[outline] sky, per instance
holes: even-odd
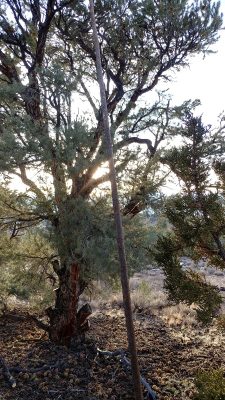
[[[225,112],[225,30],[221,30],[219,41],[210,48],[216,52],[205,56],[201,55],[194,56],[190,61],[190,65],[178,72],[173,77],[173,82],[170,82],[169,88],[169,92],[172,96],[172,103],[175,105],[179,105],[189,99],[193,100],[198,98],[201,102],[201,106],[196,109],[197,115],[202,115],[203,123],[217,127],[219,122],[218,118],[221,113]],[[168,195],[173,194],[179,190],[179,183],[172,175],[168,180],[163,191]],[[221,11],[224,16],[224,27],[225,25],[225,0],[221,0]]]
[[[212,46],[212,50],[217,52],[214,54],[210,54],[204,57],[200,55],[193,57],[190,61],[190,66],[183,69],[175,74],[174,81],[170,85],[170,92],[172,95],[173,103],[179,105],[184,101],[189,99],[193,100],[197,98],[201,101],[202,105],[199,109],[199,113],[202,114],[204,123],[213,125],[216,124],[218,115],[225,110],[225,30],[220,32],[220,38],[218,42]],[[224,26],[225,24],[225,0],[221,0],[221,10],[224,16]]]

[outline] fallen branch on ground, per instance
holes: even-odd
[[[29,368],[11,367],[10,366],[9,371],[19,373],[32,373],[43,372],[49,370],[56,369],[64,365],[64,362],[57,362],[57,363],[50,365],[45,365],[41,367],[33,368]]]
[[[2,366],[3,374],[9,384],[12,388],[15,388],[16,386],[16,382],[13,376],[11,375],[10,370],[7,365],[3,357],[0,357],[0,365]]]
[[[48,393],[54,395],[60,394],[61,392],[61,394],[66,392],[73,393],[81,393],[86,391],[85,389],[81,389],[68,387],[69,388],[61,389],[54,389],[56,390],[52,389],[48,390]]]
[[[101,356],[103,356],[120,357],[120,361],[123,366],[127,369],[127,368],[131,368],[131,363],[127,357],[126,358],[126,354],[124,350],[117,350],[112,352],[110,351],[104,351],[97,348],[97,354]],[[147,399],[150,400],[156,400],[156,395],[154,391],[152,389],[150,385],[146,380],[146,379],[141,376],[140,375],[140,379],[142,384],[145,388],[147,391]]]

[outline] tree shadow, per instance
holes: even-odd
[[[129,358],[129,353],[127,349],[127,340],[124,315],[121,310],[109,310],[104,312],[94,314],[91,320],[91,328],[84,340],[73,345],[69,349],[63,346],[57,346],[49,341],[35,325],[33,321],[27,321],[5,316],[0,318],[0,354],[6,361],[17,383],[17,388],[11,389],[1,374],[0,381],[1,386],[0,394],[4,400],[15,398],[22,400],[56,399],[61,400],[79,399],[92,400],[104,399],[115,400],[134,399],[131,373],[121,362],[119,356],[98,356],[97,348],[109,351],[124,350]],[[193,379],[197,371],[202,368],[217,368],[224,364],[224,352],[225,344],[207,342],[207,329],[196,328],[195,334],[188,342],[183,339],[180,330],[168,327],[160,318],[149,313],[135,315],[135,328],[139,361],[142,375],[157,393],[157,399],[164,400],[191,399],[193,391]]]

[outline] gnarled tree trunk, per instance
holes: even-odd
[[[53,267],[59,278],[59,286],[56,292],[55,308],[48,308],[46,311],[50,321],[49,334],[50,340],[58,344],[69,346],[72,339],[77,337],[86,329],[86,319],[91,313],[91,307],[87,304],[78,311],[78,307],[79,297],[83,290],[80,283],[80,269],[77,261],[73,261],[69,266],[65,265],[60,266],[57,260],[55,261]]]
[[[78,335],[78,329],[76,317],[78,305],[79,291],[79,265],[75,262],[71,263],[70,267],[64,265],[60,268],[55,261],[54,269],[58,276],[59,280],[59,286],[56,292],[55,309],[50,308],[46,310],[50,320],[50,326],[49,335],[51,340],[56,343],[62,344],[69,345],[72,337]]]

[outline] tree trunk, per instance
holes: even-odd
[[[80,283],[80,271],[78,262],[73,261],[69,267],[65,265],[60,267],[58,261],[55,261],[53,267],[59,278],[59,286],[56,292],[55,308],[53,310],[50,306],[46,311],[50,321],[49,337],[52,342],[59,344],[69,346],[72,338],[76,338],[83,332],[86,327],[86,319],[91,313],[91,308],[87,305],[83,306],[78,312],[78,305],[79,297],[83,290]]]
[[[52,222],[55,244],[59,258],[52,261],[53,268],[58,277],[58,287],[55,291],[55,306],[47,308],[46,313],[49,318],[49,337],[52,342],[68,346],[70,345],[72,339],[81,335],[88,327],[87,319],[91,312],[91,307],[87,304],[83,306],[78,310],[79,297],[83,292],[86,286],[85,282],[82,278],[82,266],[80,260],[82,257],[78,254],[74,254],[76,247],[77,249],[76,237],[73,226],[77,224],[76,215],[76,210],[74,210],[74,199],[69,199],[62,201],[62,197],[58,206],[58,214]]]
[[[56,266],[56,262],[55,261],[54,269],[58,276],[59,280],[59,286],[56,290],[55,309],[50,308],[46,310],[50,320],[50,327],[49,336],[52,341],[59,344],[63,344],[69,346],[72,338],[78,334],[77,317],[76,318],[77,313],[79,294],[79,265],[75,262],[71,263],[70,268],[64,265],[60,268]]]

